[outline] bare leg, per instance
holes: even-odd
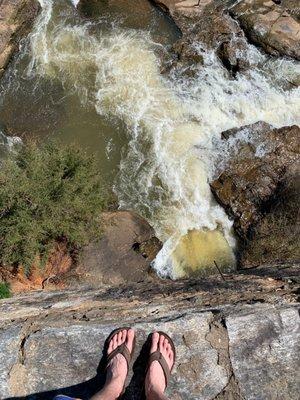
[[[106,383],[102,390],[95,394],[90,400],[115,400],[119,397],[122,392],[124,387],[125,381],[128,371],[127,367],[127,363],[123,355],[117,354],[111,361],[107,369]],[[120,345],[125,342],[130,352],[132,351],[134,335],[134,331],[131,329],[127,330],[124,330],[115,335],[111,340],[108,346],[108,354],[109,354]]]
[[[163,370],[158,361],[153,361],[148,371],[145,382],[145,388],[146,396],[147,400],[169,400],[164,394],[166,387],[166,382]],[[168,340],[164,336],[160,336],[158,332],[154,332],[152,336],[152,341],[150,353],[155,352],[158,348],[164,357],[170,369],[171,369],[174,363],[174,356],[172,348]]]

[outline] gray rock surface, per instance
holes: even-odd
[[[0,331],[0,357],[1,361],[0,366],[0,398],[10,393],[10,374],[14,366],[18,364],[19,358],[19,354],[18,350],[20,346],[20,338],[21,326],[17,325],[16,326],[12,325],[6,329]]]
[[[226,276],[226,281],[216,277],[209,280],[153,283],[151,287],[146,283],[129,287],[104,287],[98,290],[81,290],[54,292],[37,292],[0,301],[0,399],[52,399],[55,394],[60,393],[86,399],[103,385],[104,379],[102,353],[107,335],[118,326],[133,326],[137,332],[137,344],[132,372],[129,377],[125,399],[141,399],[143,373],[147,359],[148,349],[145,344],[148,334],[156,328],[169,332],[177,347],[177,359],[171,384],[168,389],[169,397],[176,400],[274,399],[297,399],[297,370],[299,363],[297,348],[299,344],[299,315],[297,309],[299,305],[292,292],[297,288],[281,281],[251,276],[241,276],[240,281],[231,276]],[[234,294],[240,289],[240,296],[233,302]],[[280,398],[276,393],[280,389]],[[250,297],[253,304],[249,304]]]
[[[249,400],[268,399],[295,399],[299,398],[300,388],[300,336],[299,313],[297,309],[281,309],[277,310],[266,310],[261,313],[235,317],[231,316],[227,318],[227,324],[229,339],[231,360],[234,373],[239,383],[242,396]]]

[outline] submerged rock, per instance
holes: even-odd
[[[16,49],[17,50],[20,39],[26,35],[30,29],[40,9],[39,1],[35,0],[2,0],[0,3],[0,78]]]
[[[0,399],[52,400],[55,394],[61,393],[83,399],[88,398],[104,384],[104,376],[102,353],[105,339],[116,326],[133,326],[138,334],[133,369],[130,374],[124,399],[139,399],[143,388],[143,379],[148,349],[144,344],[148,334],[155,329],[160,329],[170,334],[176,345],[177,359],[168,394],[172,399],[182,400],[243,399],[274,399],[280,392],[280,399],[297,400],[298,396],[297,368],[298,364],[299,316],[294,296],[289,295],[291,288],[282,281],[242,275],[238,277],[227,276],[225,282],[216,277],[200,281],[193,280],[177,282],[145,283],[115,287],[105,286],[95,291],[83,290],[52,292],[36,292],[0,302]],[[227,304],[234,301],[234,305]]]
[[[300,21],[299,0],[292,1],[248,0],[241,1],[231,9],[231,15],[238,20],[248,39],[255,44],[262,47],[269,54],[277,56],[288,56],[300,60]]]
[[[247,131],[252,139],[250,143],[240,142],[235,156],[230,160],[229,164],[216,180],[212,182],[211,187],[218,201],[234,220],[234,227],[242,242],[241,264],[246,267],[265,263],[295,261],[300,260],[299,247],[299,234],[296,222],[298,210],[300,146],[300,128],[296,126],[275,129],[266,123],[258,123],[249,126],[224,132],[223,136],[228,140],[241,133]]]

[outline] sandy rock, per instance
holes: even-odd
[[[260,46],[269,54],[277,56],[288,56],[300,60],[300,33],[299,10],[299,4],[296,0],[287,2],[283,1],[257,0],[243,0],[231,9],[231,15],[238,20],[248,39],[255,44]]]
[[[2,0],[0,3],[0,78],[3,73],[12,56],[17,49],[20,39],[26,35],[30,29],[40,9],[39,1],[35,0]]]

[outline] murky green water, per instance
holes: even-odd
[[[51,79],[33,74],[28,74],[28,67],[31,60],[30,47],[25,40],[21,52],[8,69],[0,84],[0,124],[5,127],[8,134],[21,137],[32,137],[44,140],[51,138],[57,138],[64,143],[77,143],[84,148],[96,154],[103,174],[108,182],[112,182],[116,176],[122,155],[127,151],[128,136],[126,136],[126,127],[122,121],[117,118],[105,118],[98,114],[93,103],[84,101],[84,93],[79,96],[73,85],[63,85],[59,79]],[[90,30],[92,34],[104,34],[119,29],[134,30],[149,34],[154,42],[167,46],[171,45],[179,36],[179,32],[172,22],[158,10],[145,0],[123,1],[102,1],[83,8],[79,14],[70,0],[56,0],[54,4],[51,20],[49,24],[50,30],[61,24],[73,26],[85,24],[91,20]],[[92,73],[86,77],[86,89],[93,91],[94,77]]]

